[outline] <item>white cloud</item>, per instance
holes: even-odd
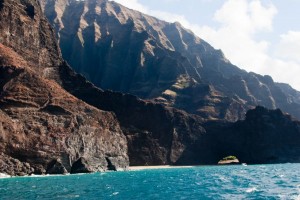
[[[298,76],[300,73],[300,58],[299,54],[300,50],[300,32],[293,31],[289,31],[286,33],[281,35],[278,44],[275,44],[274,52],[274,56],[272,59],[271,56],[265,64],[272,69],[271,73],[277,80],[281,82],[285,82],[290,84],[296,89],[300,91],[300,80]]]
[[[261,31],[268,31],[272,30],[272,22],[277,10],[273,5],[263,6],[260,1],[256,0],[252,1],[242,0],[227,0],[219,10],[217,10],[214,16],[215,20],[220,24],[220,28],[202,27],[196,27],[196,33],[210,43],[215,47],[223,50],[225,54],[231,61],[233,63],[249,71],[261,72],[266,73],[264,64],[268,59],[268,55],[269,41],[257,41],[255,38],[255,34]]]
[[[280,36],[281,39],[278,46],[276,51],[276,55],[281,58],[286,59],[292,60],[300,63],[300,32],[293,31],[289,31],[289,32]]]
[[[300,74],[300,63],[289,60],[286,60],[274,58],[269,57],[264,64],[268,67],[265,68],[268,68],[269,72],[268,74],[275,78],[275,81],[279,82],[288,83],[293,87],[299,91],[300,91],[300,80],[298,74]]]
[[[187,27],[191,25],[190,24],[187,19],[186,19],[184,15],[180,15],[167,12],[156,10],[150,10],[148,14],[155,16],[163,20],[170,22],[180,22],[183,26]]]
[[[169,22],[173,22],[177,21],[184,25],[188,26],[189,27],[190,25],[188,21],[184,16],[185,15],[180,15],[168,12],[166,12],[159,10],[152,10],[138,2],[138,0],[113,0],[127,7],[132,9],[137,10],[144,13],[149,15],[154,16],[161,19]],[[161,1],[172,2],[178,2],[183,0],[163,0]]]
[[[148,8],[143,5],[142,4],[137,1],[139,0],[112,0],[110,1],[114,1],[121,4],[122,5],[132,9],[137,10],[141,12],[149,14],[148,13]]]
[[[183,0],[161,0],[168,3],[177,3],[182,1],[183,3]]]

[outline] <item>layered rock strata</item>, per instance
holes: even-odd
[[[52,174],[73,172],[74,163],[83,158],[87,160],[87,168],[90,172],[97,171],[103,171],[109,169],[109,162],[114,165],[116,169],[127,167],[129,163],[127,153],[127,142],[116,118],[112,113],[101,111],[81,101],[68,93],[52,80],[46,79],[39,76],[28,67],[25,60],[12,50],[0,44],[0,95],[0,141],[1,161],[0,170],[11,175],[36,174],[43,174],[47,173]]]

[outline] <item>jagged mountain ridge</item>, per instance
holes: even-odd
[[[117,3],[105,0],[88,0],[84,1],[64,0],[41,0],[46,16],[54,27],[58,37],[63,56],[74,69],[85,76],[97,86],[107,89],[133,94],[145,99],[153,99],[160,103],[182,109],[209,119],[224,119],[232,121],[243,118],[247,110],[259,105],[274,109],[278,107],[300,119],[300,113],[299,94],[285,89],[281,85],[274,82],[270,76],[263,76],[253,73],[248,73],[231,64],[224,56],[220,50],[216,50],[203,40],[196,36],[190,31],[184,28],[178,23],[168,23],[155,18],[127,8]]]

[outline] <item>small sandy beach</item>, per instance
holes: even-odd
[[[157,166],[131,166],[129,167],[129,171],[141,170],[150,169],[162,169],[177,168],[188,168],[197,167],[195,166],[179,166],[163,165],[159,165]]]

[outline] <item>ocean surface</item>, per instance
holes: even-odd
[[[6,178],[0,179],[0,200],[25,199],[106,199],[110,199],[131,200],[140,199],[144,200],[151,199],[167,200],[172,199],[180,200],[181,199],[240,199],[300,199],[300,164],[281,164],[277,165],[219,166],[207,166],[188,168],[162,169],[151,169],[135,171],[113,172],[78,175],[52,176],[36,177],[22,177]]]

